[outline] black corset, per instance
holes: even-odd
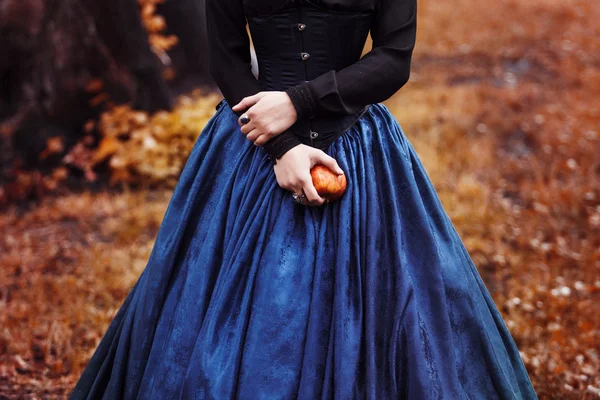
[[[328,10],[307,2],[296,0],[296,5],[267,16],[247,16],[249,27],[257,57],[259,73],[258,79],[264,90],[283,90],[315,78],[332,70],[338,71],[359,60],[369,31],[372,16],[371,12],[341,12]],[[349,129],[368,109],[368,105],[354,114],[321,113],[309,119],[300,119],[288,129],[296,134],[303,143],[324,149],[340,135]]]

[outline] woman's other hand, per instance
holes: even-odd
[[[297,119],[297,112],[288,94],[282,91],[262,91],[252,96],[246,97],[239,103],[233,106],[232,110],[236,112],[246,110],[246,114],[250,120],[247,124],[242,124],[239,118],[238,120],[243,134],[256,145],[262,145],[275,136],[283,132],[295,123]]]
[[[313,184],[310,170],[317,164],[322,164],[331,169],[334,173],[343,174],[343,170],[339,166],[336,160],[321,150],[304,144],[300,144],[287,151],[277,162],[274,166],[274,170],[278,184],[283,188],[300,194],[304,193],[310,205],[322,205],[326,201],[317,192]]]

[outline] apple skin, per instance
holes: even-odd
[[[320,196],[332,202],[340,198],[345,191],[347,182],[345,174],[338,175],[324,165],[320,164],[316,164],[310,171],[313,183],[314,186]]]

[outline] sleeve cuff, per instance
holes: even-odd
[[[307,83],[304,83],[287,88],[285,91],[289,96],[298,114],[298,119],[309,118],[313,117],[317,110],[317,104],[316,97],[311,90]]]
[[[282,157],[287,151],[296,146],[302,143],[298,137],[291,131],[287,130],[276,136],[272,138],[268,141],[262,146],[267,153],[273,161]]]

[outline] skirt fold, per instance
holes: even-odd
[[[354,126],[338,138],[325,150],[345,171],[348,183],[345,194],[337,201],[316,208],[294,204],[290,192],[279,187],[266,153],[240,133],[236,116],[224,100],[195,143],[163,219],[147,265],[117,313],[71,395],[70,399],[249,399],[533,399],[537,398],[511,335],[439,199],[421,161],[392,114],[383,104],[373,104]]]

